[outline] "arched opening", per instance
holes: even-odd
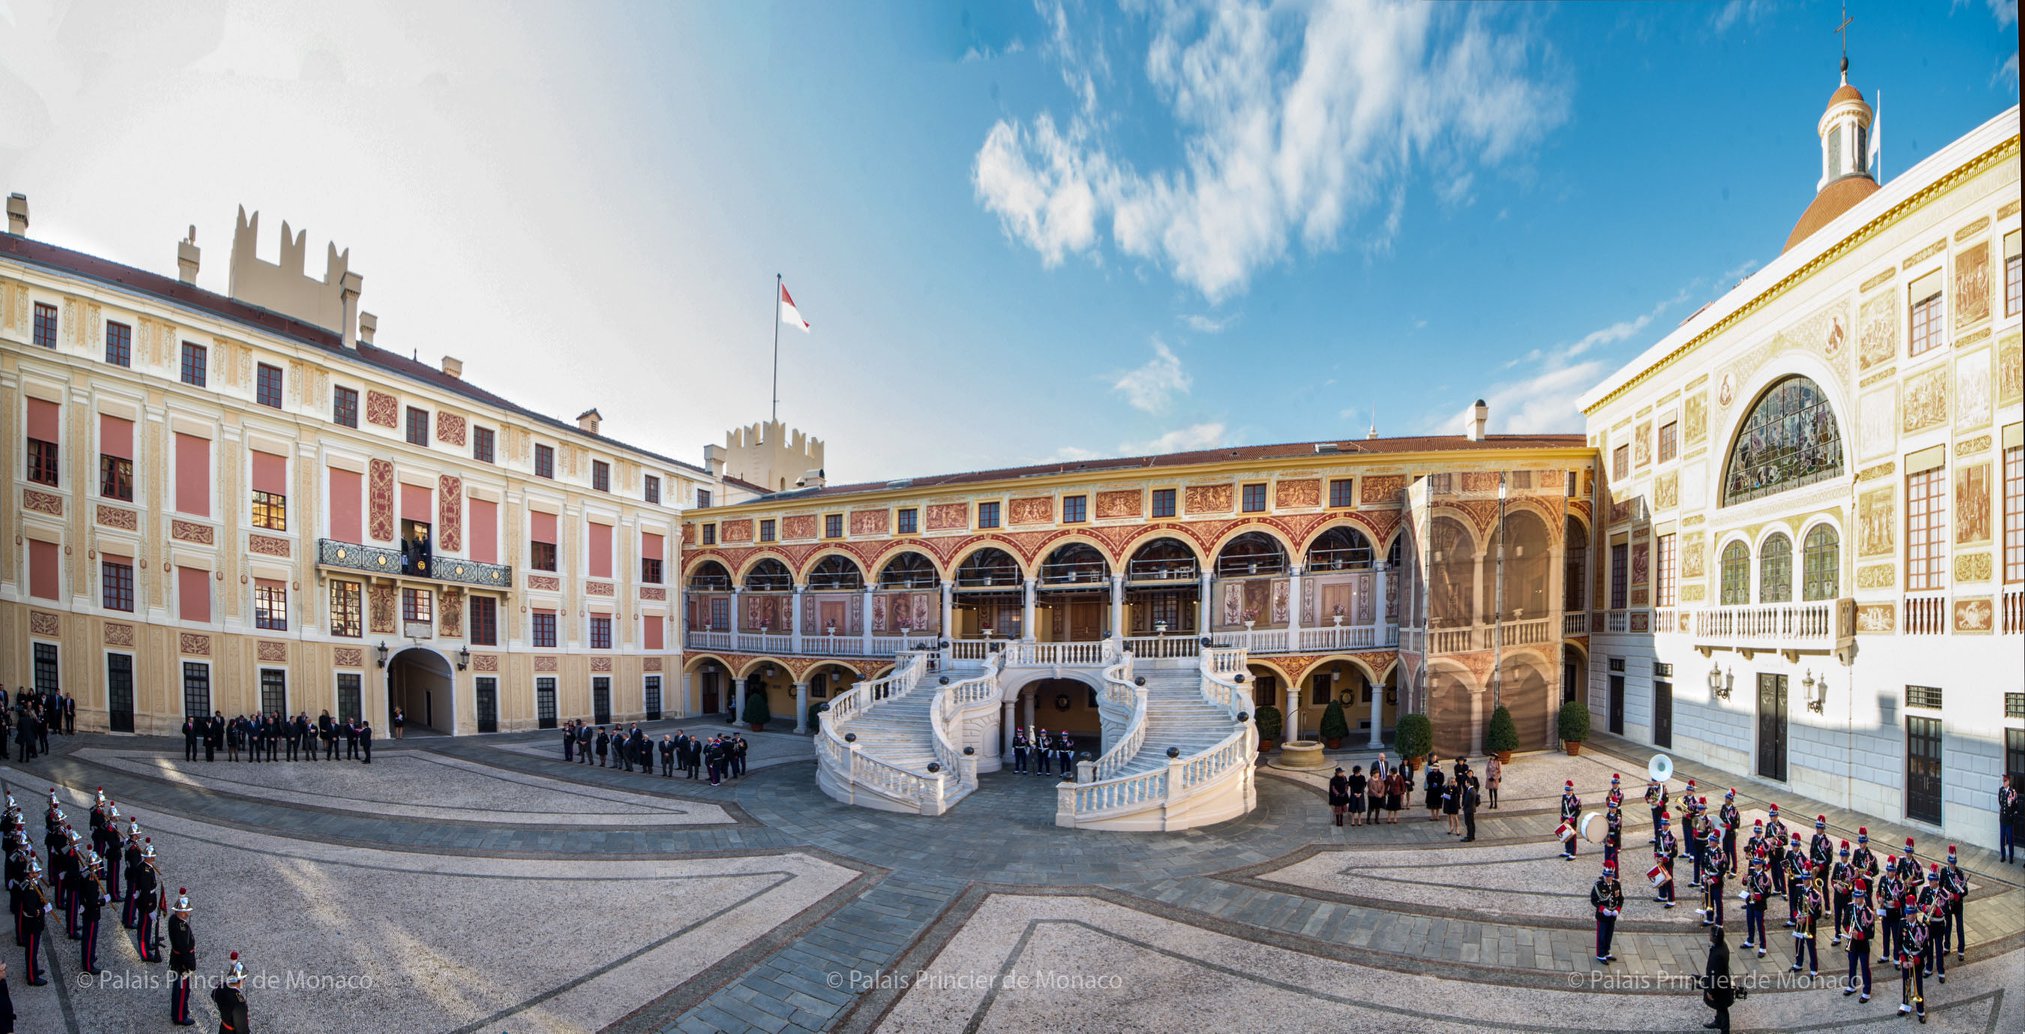
[[[745,574],[741,596],[740,631],[767,634],[778,632],[785,634],[792,616],[792,594],[794,579],[788,568],[778,559],[767,557],[754,564]]]
[[[995,547],[984,547],[970,554],[958,566],[953,581],[953,618],[958,636],[964,638],[986,637],[1014,639],[1024,638],[1022,577],[1017,561],[1008,553]]]
[[[1732,541],[1722,550],[1720,566],[1720,603],[1724,606],[1747,605],[1750,601],[1750,550],[1742,541]]]
[[[1375,686],[1361,666],[1347,660],[1337,659],[1318,664],[1303,676],[1302,713],[1299,727],[1305,739],[1324,739],[1323,721],[1332,702],[1341,706],[1346,726],[1342,739],[1345,745],[1358,746],[1367,742],[1371,704],[1375,693],[1382,692],[1382,687]]]
[[[1079,760],[1084,754],[1094,759],[1104,751],[1102,720],[1097,704],[1097,689],[1089,684],[1074,678],[1042,678],[1027,684],[1018,690],[1015,704],[1016,728],[1024,731],[1030,744],[1037,745],[1044,732],[1051,747],[1059,748],[1061,734],[1068,733],[1070,747]],[[1056,757],[1050,755],[1044,768],[1037,753],[1028,769],[1030,773],[1064,776]]]
[[[1368,538],[1359,530],[1344,525],[1327,529],[1312,542],[1305,557],[1304,573],[1313,574],[1326,572],[1370,569],[1374,560],[1374,553]]]
[[[1564,518],[1563,597],[1564,610],[1573,613],[1587,612],[1587,530],[1580,521],[1571,516]]]
[[[733,586],[730,574],[722,564],[714,560],[708,560],[699,564],[690,574],[687,585],[689,589],[696,591],[729,592]]]
[[[831,554],[823,558],[811,569],[807,582],[807,588],[812,591],[855,591],[862,590],[864,583],[863,571],[851,558],[838,554]]]
[[[1766,538],[1760,549],[1759,560],[1759,603],[1791,603],[1793,588],[1793,553],[1791,539],[1782,533],[1776,533]]]
[[[1492,531],[1481,570],[1478,589],[1487,621],[1499,618],[1510,621],[1549,617],[1548,593],[1551,564],[1548,530],[1538,516],[1528,511],[1509,512],[1504,521]],[[1502,587],[1499,576],[1500,563],[1503,571]]]
[[[932,561],[919,552],[907,551],[897,554],[882,567],[878,576],[878,587],[882,589],[917,589],[934,588],[940,580]]]
[[[1474,541],[1468,530],[1459,521],[1446,517],[1436,517],[1430,522],[1427,582],[1428,590],[1427,626],[1431,628],[1468,627],[1474,623],[1476,607],[1474,598],[1477,558]]]
[[[1283,573],[1287,566],[1287,553],[1278,540],[1262,532],[1246,532],[1230,540],[1219,552],[1216,559],[1215,572],[1218,577],[1240,577]]]
[[[728,570],[716,560],[708,560],[697,565],[690,573],[685,586],[684,603],[687,613],[687,626],[692,634],[699,633],[707,636],[716,633],[729,634],[732,628],[732,579]],[[730,645],[727,640],[718,646]]]
[[[1818,524],[1807,533],[1804,542],[1803,600],[1816,601],[1835,599],[1839,593],[1839,537],[1835,528],[1827,524]]]
[[[403,713],[406,731],[432,731],[446,734],[455,733],[454,708],[455,680],[450,663],[440,654],[429,648],[416,646],[404,650],[387,661],[387,715],[391,718],[397,708]],[[391,736],[392,728],[377,730],[380,736]]]
[[[1232,630],[1254,626],[1279,627],[1286,621],[1287,589],[1285,575],[1288,564],[1287,551],[1276,538],[1261,532],[1246,532],[1231,539],[1218,552],[1213,567],[1217,579],[1213,615],[1219,630]]]
[[[1722,484],[1722,502],[1725,506],[1757,499],[1839,476],[1845,467],[1838,425],[1825,392],[1808,377],[1793,375],[1773,382],[1756,398],[1740,424],[1726,464]]]
[[[1200,595],[1200,569],[1195,553],[1179,539],[1163,536],[1144,543],[1133,552],[1126,565],[1124,586],[1127,625],[1130,635],[1193,634],[1196,629]]]
[[[1551,723],[1558,706],[1549,691],[1546,675],[1532,663],[1507,659],[1501,670],[1498,701],[1506,707],[1512,716],[1521,749],[1543,749],[1552,745]],[[1494,703],[1487,703],[1482,719],[1486,730]]]
[[[1040,566],[1036,597],[1037,637],[1045,641],[1089,642],[1107,637],[1109,629],[1109,563],[1101,551],[1086,543],[1070,542],[1050,552]]]

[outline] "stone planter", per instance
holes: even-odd
[[[1508,750],[1497,752],[1497,757],[1501,765],[1506,765],[1510,764],[1513,752]]]
[[[1579,756],[1581,747],[1581,741],[1565,740],[1563,742],[1564,752],[1572,757]]]
[[[1258,749],[1260,753],[1266,753],[1278,748],[1278,741],[1261,737],[1259,741]]]
[[[758,732],[764,732],[766,727],[764,723],[748,723],[751,731]]]
[[[1344,740],[1340,737],[1332,737],[1323,739],[1325,745],[1328,750],[1340,750]]]

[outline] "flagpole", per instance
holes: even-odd
[[[772,298],[773,315],[773,359],[771,411],[770,422],[777,422],[778,396],[778,347],[780,319],[780,302],[782,275],[777,273],[776,278],[776,288]]]

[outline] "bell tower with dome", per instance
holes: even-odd
[[[1859,90],[1848,82],[1848,60],[1845,54],[1841,62],[1841,79],[1816,127],[1821,143],[1821,173],[1817,185],[1817,195],[1795,225],[1782,250],[1786,251],[1879,188],[1869,163],[1869,148],[1874,112]]]

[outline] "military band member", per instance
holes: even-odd
[[[179,1026],[195,1025],[190,1013],[190,999],[191,983],[197,961],[195,940],[189,919],[192,909],[189,901],[187,888],[180,888],[168,923],[171,948],[168,962],[174,978],[171,988],[171,1020]]]
[[[76,897],[81,899],[81,962],[84,973],[97,975],[105,972],[97,963],[98,932],[102,907],[110,898],[105,892],[102,878],[103,862],[94,851],[86,855],[86,869],[76,889]]]
[[[40,986],[48,982],[43,976],[41,961],[42,940],[46,927],[46,916],[53,908],[46,898],[41,882],[42,872],[39,862],[31,857],[23,883],[21,899],[21,919],[25,942],[26,967],[28,972],[27,985]]]
[[[1928,869],[1925,886],[1918,889],[1915,895],[1915,906],[1907,915],[1908,925],[1921,925],[1927,928],[1927,943],[1922,955],[1925,968],[1935,973],[1942,984],[1946,983],[1945,960],[1948,934],[1947,911],[1948,894],[1941,884],[1939,863],[1932,863]]]
[[[1769,856],[1769,846],[1766,839],[1763,820],[1754,820],[1752,831],[1745,845],[1746,857],[1756,857],[1762,855]]]
[[[1621,850],[1623,817],[1619,805],[1615,802],[1610,802],[1607,807],[1605,818],[1606,832],[1603,845],[1605,862],[1614,866],[1617,862]]]
[[[1610,785],[1605,801],[1607,807],[1621,806],[1623,798],[1620,782],[1620,774],[1614,772],[1611,778]]]
[[[1854,902],[1845,915],[1841,934],[1847,937],[1849,966],[1845,996],[1858,993],[1857,977],[1860,969],[1861,979],[1859,1002],[1866,1003],[1870,1000],[1872,985],[1870,960],[1872,935],[1876,914],[1869,901],[1869,886],[1866,880],[1860,877],[1854,881]]]
[[[1617,867],[1613,861],[1606,861],[1592,889],[1590,897],[1596,916],[1596,962],[1608,964],[1616,958],[1611,950],[1615,924],[1623,906],[1623,893],[1617,878]]]
[[[123,905],[122,925],[130,930],[139,924],[138,888],[144,846],[137,820],[130,819],[124,860],[127,889]]]
[[[1024,774],[1028,772],[1029,751],[1030,747],[1024,728],[1016,728],[1012,743],[1016,774]]]
[[[1907,837],[1904,843],[1904,850],[1897,863],[1901,878],[1909,891],[1916,891],[1924,878],[1924,870],[1916,858],[1914,837]]]
[[[1959,962],[1965,959],[1966,941],[1964,911],[1969,879],[1959,864],[1956,846],[1949,845],[1945,864],[1940,871],[1942,888],[1947,896],[1943,937],[1937,944],[1937,950],[1944,955],[1951,943]]]
[[[1052,775],[1053,748],[1051,735],[1043,728],[1038,729],[1034,743],[1035,751],[1035,775]]]
[[[243,992],[245,971],[237,951],[230,953],[230,967],[219,986],[211,994],[220,1016],[219,1034],[246,1034],[250,1030],[248,1016],[248,1005]]]
[[[1664,782],[1657,780],[1650,780],[1644,796],[1651,813],[1651,819],[1654,836],[1648,843],[1657,845],[1657,833],[1660,817],[1667,810],[1668,796]]]
[[[1732,872],[1740,871],[1737,838],[1741,820],[1741,813],[1735,803],[1736,792],[1735,788],[1730,788],[1725,795],[1724,802],[1719,813],[1719,819],[1723,828],[1722,851],[1726,858],[1727,869]]]
[[[1835,849],[1834,840],[1827,834],[1825,816],[1817,816],[1815,830],[1809,845],[1810,862],[1817,872],[1825,870],[1834,861]]]
[[[1787,868],[1786,879],[1786,895],[1788,903],[1789,919],[1784,925],[1791,928],[1796,925],[1799,906],[1804,900],[1807,882],[1812,878],[1812,865],[1801,843],[1800,834],[1796,832],[1791,835],[1791,840],[1786,853]]]
[[[1768,866],[1772,875],[1774,890],[1781,895],[1786,895],[1788,869],[1786,857],[1788,831],[1779,816],[1778,804],[1773,803],[1768,806],[1768,819],[1765,829],[1768,848]]]
[[[1907,889],[1897,869],[1895,857],[1888,856],[1875,885],[1880,938],[1879,958],[1896,966],[1898,942],[1902,934],[1903,907]]]
[[[1759,958],[1765,957],[1768,941],[1765,923],[1765,915],[1772,889],[1766,854],[1760,851],[1751,855],[1749,869],[1744,878],[1743,899],[1745,903],[1747,925],[1746,940],[1742,946],[1747,949],[1755,947]]]
[[[1833,910],[1832,919],[1836,932],[1832,946],[1840,943],[1842,930],[1852,903],[1853,892],[1857,873],[1850,861],[1851,849],[1848,841],[1843,841],[1840,846],[1838,860],[1832,863],[1827,870]]]
[[[141,961],[151,963],[161,961],[157,926],[158,896],[162,894],[156,863],[155,851],[150,838],[144,845],[138,880],[135,885],[139,917],[137,928],[137,950]]]
[[[1702,884],[1704,906],[1702,910],[1704,926],[1721,925],[1725,922],[1725,910],[1724,895],[1727,872],[1726,858],[1721,849],[1721,831],[1710,825],[1704,851],[1710,862]]]
[[[1789,877],[1789,897],[1797,900],[1795,929],[1793,935],[1795,942],[1795,961],[1788,971],[1800,972],[1804,960],[1809,977],[1818,975],[1818,947],[1817,940],[1818,924],[1825,910],[1825,900],[1820,881],[1807,875],[1812,863],[1802,861],[1806,869]]]
[[[1573,780],[1564,782],[1564,790],[1560,805],[1560,818],[1570,831],[1563,841],[1562,858],[1573,859],[1576,855],[1576,847],[1578,836],[1576,825],[1579,821],[1580,811],[1580,800],[1575,792]]]
[[[1930,936],[1925,923],[1909,921],[1900,942],[1897,960],[1901,974],[1901,1005],[1898,1011],[1902,1014],[1917,1012],[1921,1022],[1925,1023],[1924,985],[1925,965]],[[1909,896],[1902,905],[1908,916],[1917,908],[1916,900]]]
[[[1685,815],[1680,834],[1683,850],[1690,863],[1690,886],[1696,888],[1701,887],[1703,872],[1702,847],[1705,842],[1705,816],[1696,798],[1686,797],[1682,801]]]
[[[1656,885],[1655,901],[1662,902],[1665,909],[1675,908],[1676,892],[1674,874],[1675,859],[1678,854],[1678,841],[1669,827],[1669,817],[1663,812],[1660,817],[1656,844],[1654,848],[1656,866],[1660,871],[1660,878]]]
[[[1869,847],[1868,840],[1867,827],[1859,827],[1856,845],[1851,857],[1851,863],[1857,874],[1865,877],[1874,888],[1881,870],[1875,855]]]

